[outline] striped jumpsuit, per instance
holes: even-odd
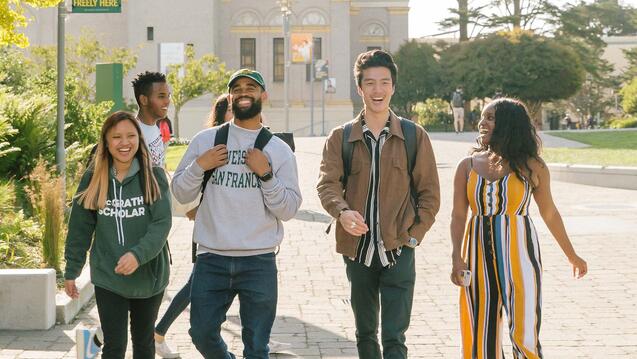
[[[491,183],[471,169],[467,183],[467,195],[472,214],[467,226],[462,248],[463,258],[472,272],[471,285],[460,289],[460,316],[463,359],[504,359],[501,337],[503,308],[507,315],[509,332],[512,344],[514,358],[539,359],[543,357],[539,340],[539,332],[541,320],[541,260],[537,234],[532,221],[527,213],[532,193],[530,184],[511,173]]]

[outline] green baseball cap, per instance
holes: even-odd
[[[230,90],[234,82],[238,79],[242,77],[250,78],[259,84],[265,92],[265,83],[263,78],[261,74],[257,71],[249,69],[244,68],[237,71],[232,74],[229,80],[228,85],[228,90]]]

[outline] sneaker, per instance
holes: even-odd
[[[101,349],[96,344],[94,339],[97,329],[79,328],[76,331],[76,351],[78,359],[91,359],[96,358]]]
[[[103,339],[103,332],[100,326],[95,329],[95,333],[93,337],[93,341],[95,345],[101,349],[104,340]]]
[[[179,353],[174,351],[170,348],[165,340],[161,343],[155,342],[155,354],[162,358],[178,358],[180,357]]]
[[[268,342],[269,349],[269,353],[278,353],[289,349],[293,346],[289,343],[280,342],[270,339],[269,344]]]

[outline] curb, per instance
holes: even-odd
[[[589,185],[604,187],[616,188],[633,190],[637,190],[637,167],[604,166],[594,165],[581,165],[577,164],[573,165],[558,163],[549,163],[548,165],[551,172],[552,179],[561,181]]]

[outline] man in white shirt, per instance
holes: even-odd
[[[170,91],[164,74],[156,72],[149,72],[147,71],[138,75],[132,82],[135,96],[139,109],[137,119],[140,125],[145,142],[149,150],[153,166],[163,167],[165,162],[165,150],[160,130],[156,124],[158,120],[166,117],[170,100]]]

